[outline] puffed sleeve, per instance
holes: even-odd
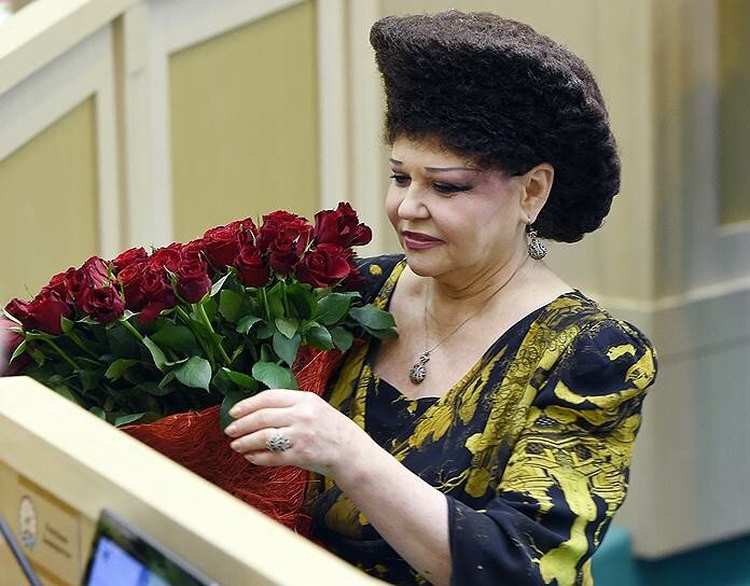
[[[540,365],[529,384],[536,389],[536,396],[492,499],[484,510],[478,511],[448,496],[450,541],[453,564],[451,583],[455,585],[535,584],[574,585],[590,583],[588,561],[603,537],[612,516],[625,498],[633,443],[641,420],[641,406],[647,387],[653,382],[656,370],[655,355],[647,339],[637,330],[626,323],[608,319],[580,332],[558,361],[546,370]]]

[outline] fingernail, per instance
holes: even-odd
[[[237,427],[235,424],[231,424],[226,427],[224,431],[226,435],[231,435],[236,431]]]
[[[233,417],[235,418],[240,415],[241,410],[237,407],[233,407],[233,408],[229,410],[228,414]]]
[[[230,448],[235,451],[239,451],[239,443],[237,442],[233,442],[230,444]]]

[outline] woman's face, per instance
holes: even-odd
[[[386,199],[386,211],[405,252],[409,266],[417,275],[439,277],[458,284],[471,282],[482,275],[491,274],[506,263],[524,244],[525,214],[521,204],[523,190],[519,179],[500,171],[480,169],[462,157],[442,149],[433,142],[399,138],[394,142],[390,161],[392,176]]]

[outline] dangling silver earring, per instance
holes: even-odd
[[[533,260],[541,260],[547,255],[547,249],[543,242],[538,238],[537,233],[529,223],[526,229],[527,230],[528,242],[527,246],[529,255]]]

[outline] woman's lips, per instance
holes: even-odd
[[[416,232],[406,231],[402,232],[404,245],[407,249],[414,250],[423,250],[433,248],[441,244],[442,241],[425,234]]]

